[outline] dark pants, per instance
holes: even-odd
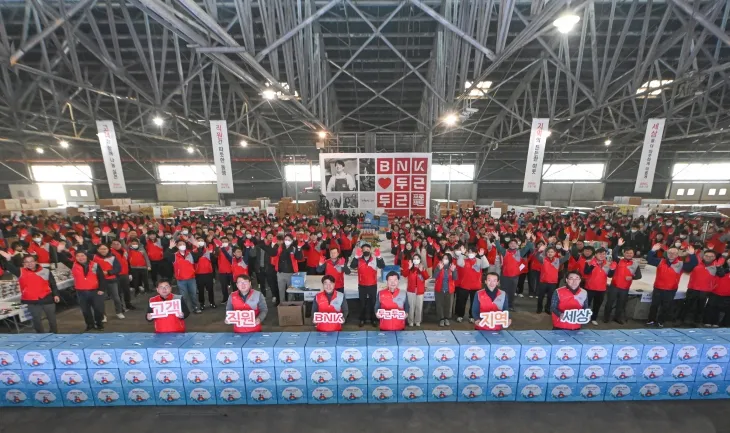
[[[279,287],[277,277],[277,272],[272,269],[267,271],[266,271],[264,276],[266,281],[266,286],[268,287],[272,297],[277,297],[277,305],[282,301],[279,299]],[[266,295],[265,293],[262,289],[262,294]]]
[[[626,307],[628,301],[629,291],[628,289],[620,289],[610,284],[607,291],[607,299],[604,311],[604,322],[608,322],[611,316],[611,312],[615,307],[614,319],[618,321],[625,321]]]
[[[687,322],[694,323],[701,323],[710,292],[700,291],[693,289],[688,289],[686,293],[686,298],[679,319],[683,323]]]
[[[307,266],[307,275],[319,275],[319,273],[317,271],[317,267],[315,266]]]
[[[551,307],[552,298],[553,294],[557,287],[557,283],[547,283],[539,282],[537,288],[537,313],[539,314],[544,311],[549,312]],[[543,305],[543,299],[547,296],[547,302]]]
[[[103,326],[102,321],[104,317],[104,306],[105,294],[99,295],[96,290],[79,290],[81,291],[76,291],[78,302],[84,318],[87,327],[95,327],[99,328]]]
[[[656,322],[662,325],[668,319],[670,319],[672,314],[672,303],[676,295],[677,290],[661,290],[655,288],[652,293],[652,299],[648,319],[649,322]]]
[[[156,287],[157,283],[160,278],[168,278],[164,275],[164,271],[163,269],[165,261],[163,259],[159,261],[150,261],[151,272],[150,275],[154,286]]]
[[[226,304],[228,299],[231,288],[234,284],[232,277],[232,273],[221,273],[217,275],[220,284],[221,290],[222,296],[223,294],[223,299],[222,303]],[[261,280],[259,278],[259,284],[262,284]],[[263,289],[261,289],[263,294]]]
[[[457,287],[456,290],[456,294],[455,313],[456,317],[465,317],[466,304],[468,300],[471,306],[478,290],[468,290],[463,288]],[[472,318],[471,308],[469,308],[469,317]]]
[[[56,306],[53,302],[48,304],[26,304],[27,307],[31,315],[33,327],[36,333],[43,333],[45,332],[42,321],[44,313],[48,321],[51,333],[58,333],[56,317]]]
[[[131,306],[131,295],[129,275],[119,275],[117,279],[118,285],[118,289],[124,305],[127,308]]]
[[[604,301],[605,291],[598,291],[586,289],[587,293],[587,299],[589,307],[592,311],[591,320],[596,322],[598,318],[599,311]]]
[[[521,295],[524,291],[524,285],[528,276],[527,272],[519,275],[518,279],[517,288],[517,293]]]
[[[540,272],[535,270],[531,270],[528,274],[528,279],[529,295],[535,295],[537,291],[537,289],[539,282],[540,276]]]
[[[214,274],[210,273],[208,274],[200,274],[196,275],[196,283],[198,290],[198,298],[201,308],[204,304],[205,300],[205,292],[207,292],[210,304],[215,304],[214,285]]]
[[[374,323],[376,319],[374,310],[377,293],[377,285],[366,286],[358,285],[358,290],[360,306],[360,321],[363,322],[369,319],[370,321]]]
[[[131,268],[130,272],[132,276],[132,281],[131,285],[135,292],[135,295],[139,294],[139,287],[143,287],[145,291],[150,292],[149,281],[149,274],[147,269],[143,268]]]
[[[510,310],[514,310],[515,306],[514,301],[517,285],[519,280],[519,276],[509,277],[502,276],[500,279],[500,287],[507,295],[508,301],[508,305]],[[457,309],[458,307],[458,292],[457,294]]]
[[[720,296],[710,293],[707,305],[704,312],[704,324],[715,325],[719,325],[726,327],[730,325],[730,296]],[[720,322],[720,314],[724,312],[724,317],[721,324]]]

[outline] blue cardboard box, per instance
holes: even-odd
[[[244,343],[241,348],[242,358],[242,365],[245,367],[273,367],[276,365],[274,359],[274,347],[277,342],[273,339],[251,339]]]
[[[246,385],[249,387],[253,385],[257,386],[261,385],[266,386],[275,386],[276,382],[276,375],[274,367],[253,367],[251,368],[247,367],[243,369]],[[218,377],[220,377],[220,373],[218,373]]]
[[[489,386],[487,383],[471,382],[458,382],[457,387],[458,392],[457,401],[462,402],[486,402],[489,390]]]
[[[428,389],[427,400],[429,402],[453,402],[457,401],[458,391],[458,385],[455,381],[454,383],[431,383],[427,384]]]
[[[245,387],[247,380],[242,367],[214,367],[213,370],[215,385],[217,387]]]
[[[237,387],[229,386],[227,387],[215,387],[216,403],[218,405],[247,405],[247,393],[245,387]]]
[[[398,385],[398,394],[397,398],[399,403],[412,403],[425,402],[427,401],[428,385],[423,383],[402,383]]]
[[[339,384],[338,387],[338,403],[343,404],[360,404],[368,402],[368,390],[367,385],[363,384],[357,385],[350,384],[346,385]]]
[[[105,406],[125,406],[126,404],[125,394],[122,387],[108,387],[104,388],[99,388],[90,390],[93,395],[93,402],[95,405],[100,407]]]
[[[321,404],[336,404],[338,401],[338,389],[336,385],[337,384],[329,386],[325,385],[309,386],[309,396],[308,403],[320,405]]]
[[[638,374],[639,369],[639,365],[633,364],[610,364],[607,376],[607,382],[611,383],[620,382],[636,382]]]
[[[75,370],[65,369],[67,370],[55,370],[56,380],[58,387],[62,389],[76,387],[90,387],[91,385],[87,370],[83,369]],[[3,374],[0,371],[0,376]]]
[[[185,342],[196,341],[210,341],[212,342],[220,338],[221,338],[221,333],[207,333],[200,332],[196,333],[193,333],[193,337],[188,340]]]
[[[525,402],[544,402],[546,399],[546,393],[547,383],[519,382],[517,385],[516,401]]]
[[[458,365],[432,363],[428,365],[428,370],[427,383],[455,383],[459,380],[458,369]]]
[[[338,366],[346,365],[359,366],[367,366],[368,361],[367,354],[367,344],[366,339],[362,338],[356,339],[338,339],[336,348],[337,360],[336,362]]]
[[[58,388],[54,370],[33,370],[27,369],[24,370],[25,380],[29,389],[52,388]]]
[[[657,336],[650,331],[651,330],[645,329],[630,329],[628,330],[621,330],[621,332],[625,335],[633,338],[640,337],[653,337]]]
[[[63,396],[61,392],[58,388],[43,388],[41,389],[28,389],[31,395],[33,407],[63,407]]]
[[[579,392],[579,384],[575,383],[548,383],[546,390],[546,402],[565,402],[580,401]]]
[[[367,339],[368,335],[368,331],[342,331],[338,333],[338,344],[340,340],[363,339]]]
[[[71,388],[67,388],[61,389],[64,407],[92,407],[96,405],[102,406],[100,404],[96,403],[95,398],[96,391],[94,391],[88,387],[73,387]],[[122,398],[122,405],[123,403],[123,396]]]
[[[472,335],[459,335],[455,337],[460,346],[460,353],[459,364],[475,364],[488,365],[490,361],[490,345],[484,337],[474,331],[476,333]]]
[[[668,365],[669,371],[670,379],[675,382],[692,382],[696,380],[699,364],[689,363],[677,363]]]
[[[305,346],[305,362],[307,367],[323,366],[334,367],[337,365],[337,352],[336,348],[338,340],[329,338],[318,338],[314,339],[310,337]]]
[[[191,368],[187,367],[182,369],[182,374],[185,388],[188,389],[195,387],[215,387],[215,382],[212,368],[205,368],[195,367]]]
[[[677,328],[677,330],[684,335],[695,338],[702,336],[714,335],[711,330],[711,328],[693,328],[687,329]]]
[[[459,364],[458,369],[458,382],[469,383],[479,383],[483,382],[485,383],[489,381],[489,364]]]
[[[367,342],[368,362],[368,366],[375,365],[397,365],[398,361],[398,347],[396,339],[380,338],[368,338]]]
[[[189,367],[212,368],[213,366],[210,349],[214,343],[214,339],[197,339],[193,338],[182,343],[179,348],[179,357],[181,367]]]
[[[724,363],[700,363],[698,366],[695,381],[699,381],[703,380],[708,381],[715,381],[722,380],[727,377],[728,364]]]
[[[580,330],[568,331],[563,331],[568,336],[575,339],[577,337],[595,337],[599,335],[594,331],[587,329],[578,329]]]
[[[212,341],[210,349],[211,361],[214,368],[233,367],[243,367],[242,352],[242,348],[246,341],[242,341],[237,339],[222,338]],[[268,360],[270,360],[270,355]]]
[[[540,336],[552,346],[549,364],[566,364],[575,365],[580,364],[581,360],[582,345],[576,340],[566,335],[542,334]]]
[[[179,339],[169,340],[163,338],[150,340],[146,345],[149,362],[151,368],[158,367],[182,367],[179,350],[184,341]]]
[[[661,337],[650,335],[638,335],[630,338],[632,338],[644,345],[641,357],[641,363],[668,364],[672,362],[672,357],[674,350],[674,344]]]
[[[537,365],[521,364],[518,382],[527,383],[547,383],[549,374],[549,365]]]
[[[86,368],[118,368],[119,366],[117,359],[115,342],[111,341],[89,340],[85,347],[83,348],[85,359]]]
[[[53,334],[46,333],[42,334],[30,333],[26,333],[24,334],[0,334],[0,342],[14,342],[27,343],[41,341],[47,338]]]
[[[534,337],[523,334],[525,336],[515,337],[521,346],[521,358],[520,363],[544,365],[550,364],[552,347],[547,341],[535,333]]]
[[[337,382],[339,386],[348,385],[367,385],[368,381],[368,375],[367,366],[355,365],[341,365],[337,367]]]
[[[27,344],[22,342],[0,341],[0,368],[7,369],[22,369],[22,363],[17,353],[17,350]]]
[[[488,390],[487,397],[487,402],[500,401],[515,401],[517,396],[517,383],[489,383],[486,389]]]
[[[715,335],[704,335],[695,338],[703,343],[702,350],[700,356],[700,362],[717,362],[728,363],[730,359],[729,353],[730,349],[730,342],[727,338]]]
[[[217,402],[215,388],[212,386],[199,386],[191,388],[185,388],[186,396],[186,401],[188,406],[201,406],[216,405]]]
[[[609,337],[607,340],[613,344],[613,352],[611,364],[640,364],[642,361],[642,355],[644,347],[642,343],[633,338],[626,336],[620,335],[622,336]]]
[[[606,389],[609,384],[603,383],[579,383],[577,388],[578,390],[578,401],[590,401],[595,402],[604,400],[604,396]]]
[[[0,407],[31,407],[33,404],[33,397],[32,390],[20,387],[12,387],[5,389],[0,389]]]
[[[309,332],[290,332],[286,333],[280,332],[258,332],[260,333],[244,334],[230,333],[228,338],[236,339],[247,340],[251,339],[272,341],[273,343],[277,342],[281,338],[293,339],[300,338],[307,339],[311,333]],[[318,334],[324,334],[323,332]]]
[[[699,340],[695,338],[686,336],[682,336],[678,337],[665,337],[666,340],[675,345],[673,358],[671,363],[699,363],[703,347],[703,343]]]
[[[160,406],[182,406],[187,405],[187,400],[184,388],[181,386],[154,386],[153,390],[157,405]]]
[[[482,334],[490,345],[490,365],[496,362],[501,363],[520,363],[521,344],[514,338],[506,333],[482,331]]]
[[[664,328],[660,329],[648,329],[646,330],[655,335],[663,338],[670,337],[679,337],[686,336],[679,329],[669,328]]]
[[[577,383],[580,372],[580,366],[578,365],[564,364],[554,364],[549,367],[547,383]]]
[[[152,367],[147,353],[147,349],[150,339],[134,341],[119,341],[111,343],[115,348],[115,353],[117,365],[113,366],[118,368],[141,367]],[[99,365],[99,367],[108,367],[110,366]],[[91,369],[91,364],[86,363]]]
[[[17,350],[18,357],[21,359],[23,369],[32,369],[37,370],[41,369],[46,370],[54,370],[55,368],[54,360],[52,349],[60,343],[56,342],[51,342],[35,341],[23,346]]]
[[[398,373],[398,365],[376,365],[368,365],[368,379],[367,377],[368,384],[375,385],[392,385],[397,383],[400,379]]]
[[[292,385],[296,386],[307,385],[308,381],[307,376],[306,367],[301,367],[288,366],[284,367],[275,367],[275,382],[277,386],[287,386]]]
[[[429,356],[428,356],[430,347],[427,341],[424,339],[398,339],[398,365],[429,365]]]
[[[296,367],[305,367],[305,350],[306,340],[302,339],[281,339],[275,343],[273,352],[276,366],[281,367],[289,366]]]
[[[418,330],[403,330],[405,331],[400,331],[395,334],[400,346],[400,340],[424,340],[426,337],[424,331]]]
[[[455,339],[455,337],[452,331],[448,330],[424,330],[423,333],[427,339],[432,338],[442,338]]]
[[[153,377],[149,368],[125,368],[120,370],[121,383],[123,388],[141,388],[152,387],[154,386]]]
[[[395,378],[398,383],[428,383],[431,379],[428,365],[399,365],[397,368],[397,374]],[[382,371],[376,371],[372,374],[377,375],[383,372]],[[375,375],[371,378],[375,379]]]
[[[122,382],[119,369],[111,368],[105,368],[103,369],[92,369],[88,370],[89,381],[91,388],[122,387]]]
[[[730,396],[727,391],[728,386],[728,382],[719,382],[699,381],[694,383],[694,390],[691,394],[691,399],[696,400],[723,399],[728,399]]]
[[[297,273],[293,273],[291,276],[291,280],[290,283],[292,287],[297,288],[304,288],[306,285],[306,272],[301,272]]]
[[[368,387],[368,403],[396,403],[398,399],[397,398],[397,384],[369,384]]]
[[[518,340],[524,339],[528,339],[540,337],[540,333],[536,330],[518,330],[514,331],[504,331],[513,337]]]
[[[10,370],[0,369],[0,391],[7,388],[24,388],[28,386],[27,382],[25,380],[25,372],[21,370]]]
[[[637,367],[636,376],[637,381],[651,381],[655,382],[668,381],[676,380],[671,375],[671,366],[666,364],[656,364],[649,363],[645,364],[641,364]]]
[[[315,367],[306,367],[307,379],[307,383],[310,388],[318,386],[336,386],[337,382],[337,378],[336,367],[317,366]]]
[[[581,364],[579,368],[578,381],[580,383],[603,383],[607,382],[608,378],[610,365],[602,364]]]
[[[308,389],[306,384],[302,385],[277,385],[276,388],[279,404],[284,404],[288,405],[295,404],[304,404],[308,403]]]
[[[434,363],[459,365],[458,364],[460,357],[460,346],[456,339],[444,337],[428,337],[427,341],[429,345],[429,364]]]
[[[638,387],[636,383],[612,383],[607,385],[606,390],[604,397],[604,401],[633,401],[636,397]]]
[[[56,369],[86,369],[87,367],[86,358],[84,354],[84,348],[88,345],[88,341],[58,340],[59,344],[52,349],[53,356]]]
[[[128,406],[155,406],[156,404],[155,393],[153,387],[132,387],[128,388],[123,388],[125,404]]]
[[[676,382],[643,382],[643,381],[636,384],[638,391],[635,397],[635,400],[658,400],[681,399],[689,399],[691,395],[691,387],[694,383]]]
[[[613,349],[613,344],[601,337],[588,335],[586,336],[578,336],[572,337],[582,345],[581,356],[581,364],[611,364]]]
[[[663,395],[663,400],[687,400],[691,399],[692,393],[695,386],[693,382],[667,382],[662,385],[665,386],[665,391]]]
[[[366,331],[366,335],[368,339],[373,338],[383,338],[392,339],[397,341],[397,337],[398,333],[397,331],[382,331],[379,330],[375,331]],[[425,331],[428,332],[430,331]]]
[[[518,383],[520,365],[517,363],[504,363],[494,362],[489,365],[489,370],[488,383]]]
[[[596,335],[597,335],[604,338],[625,337],[626,335],[623,331],[615,329],[611,329],[607,330],[598,330],[594,331]]]
[[[184,388],[184,379],[180,368],[153,368],[150,370],[153,380],[153,385],[155,388],[174,387]]]

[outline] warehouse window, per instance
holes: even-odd
[[[431,168],[431,181],[470,181],[474,180],[475,164],[433,164]]]
[[[161,183],[211,183],[217,181],[216,172],[216,167],[213,165],[202,164],[188,165],[171,165],[166,164],[157,166],[158,174]]]
[[[718,195],[723,196],[727,194],[727,189],[725,188],[721,188],[719,191]]]
[[[50,182],[55,183],[59,182],[68,183],[80,183],[92,181],[92,173],[89,165],[31,165],[31,171],[36,182]]]
[[[651,98],[656,98],[665,89],[661,87],[671,84],[673,80],[651,80],[643,83],[641,87],[637,89],[636,93],[641,94],[640,97]],[[649,91],[649,93],[645,94],[643,93]],[[652,91],[651,89],[657,89]]]
[[[603,176],[604,164],[549,164],[543,167],[543,180],[550,181],[577,181],[600,180]]]
[[[473,89],[470,90],[467,97],[470,99],[478,99],[485,98],[488,90],[493,85],[492,81],[481,81],[477,82]],[[472,82],[466,80],[464,90],[468,90],[472,86]]]
[[[687,190],[687,195],[689,196],[693,196],[695,193],[695,189],[691,188]]]
[[[678,163],[674,165],[672,175],[672,180],[677,181],[726,181],[730,180],[730,163],[727,162],[723,163],[712,163],[708,164],[688,163]]]
[[[677,196],[683,196],[685,192],[685,190],[681,188],[677,190]]]
[[[710,196],[712,196],[716,195],[717,190],[714,188],[710,188],[708,192],[709,197]]]
[[[285,165],[285,177],[287,182],[319,182],[321,178],[320,167],[319,165],[300,164],[291,164],[289,165]]]

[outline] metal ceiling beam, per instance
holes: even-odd
[[[690,16],[691,18],[695,20],[706,28],[716,37],[726,45],[730,46],[730,36],[724,31],[716,25],[701,12],[697,10],[691,5],[682,0],[667,0]]]

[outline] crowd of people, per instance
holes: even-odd
[[[313,312],[341,315],[340,322],[316,323],[318,329],[337,330],[349,315],[345,295],[345,276],[356,270],[359,311],[353,313],[361,327],[368,324],[391,330],[422,325],[424,296],[428,279],[433,279],[437,321],[442,327],[467,320],[479,330],[503,325],[484,324],[484,313],[515,311],[518,298],[533,298],[535,314],[551,314],[554,328],[575,329],[575,324],[560,321],[565,310],[590,310],[590,322],[597,326],[601,307],[603,322],[627,323],[626,307],[632,282],[642,278],[642,260],[656,269],[651,306],[647,326],[664,326],[670,319],[689,326],[726,326],[730,324],[730,274],[727,261],[729,236],[727,218],[705,222],[679,215],[654,214],[637,219],[608,208],[588,212],[507,212],[498,218],[491,218],[488,211],[477,209],[435,219],[413,216],[392,219],[380,246],[359,239],[364,215],[340,214],[332,218],[321,216],[245,214],[214,216],[180,216],[168,219],[126,215],[103,215],[96,217],[31,216],[1,217],[0,262],[3,271],[18,278],[22,303],[28,305],[36,331],[43,332],[42,316],[46,316],[52,332],[56,331],[55,305],[60,298],[51,269],[61,262],[71,270],[77,299],[88,330],[103,330],[106,319],[104,300],[112,299],[116,318],[123,321],[126,312],[135,308],[133,298],[154,288],[157,292],[153,302],[178,301],[185,307],[164,319],[148,317],[159,332],[181,332],[186,317],[223,305],[226,311],[251,310],[256,319],[248,326],[233,326],[236,333],[260,330],[270,304],[275,306],[286,299],[292,275],[301,271],[311,275],[322,275],[322,289],[313,302]],[[380,250],[387,251],[400,272],[387,272],[385,289],[378,291],[378,272],[387,266]],[[682,273],[689,273],[688,291],[682,307],[675,312],[674,302]],[[405,279],[405,292],[399,288],[400,279]]]

